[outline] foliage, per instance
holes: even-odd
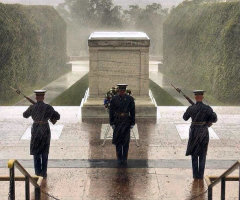
[[[239,103],[240,93],[240,51],[239,47],[240,41],[240,3],[227,3],[201,4],[193,2],[183,2],[171,12],[164,24],[164,57],[165,73],[172,77],[175,81],[189,89],[200,88],[205,90],[214,97],[224,102]]]
[[[96,31],[122,31],[127,30],[134,31],[143,31],[147,33],[151,39],[151,53],[159,55],[162,53],[162,25],[163,21],[167,14],[167,9],[163,9],[161,5],[156,3],[151,4],[146,6],[145,8],[141,8],[137,5],[130,5],[128,10],[123,10],[121,6],[114,6],[113,0],[65,0],[65,3],[60,4],[57,8],[58,12],[61,14],[68,24],[68,53],[71,55],[87,54],[87,40],[91,32]]]
[[[0,104],[6,104],[11,99],[16,97],[15,93],[9,89],[9,86],[25,88],[33,87],[37,85],[41,85],[55,79],[59,76],[66,72],[65,64],[66,62],[66,24],[58,14],[54,8],[46,6],[32,6],[10,5],[0,4],[0,77],[1,75],[0,84]]]
[[[161,5],[161,4],[154,3],[150,5],[147,5],[145,8],[141,8],[137,5],[130,5],[128,10],[124,10],[124,15],[126,19],[125,28],[131,30],[143,31],[147,33],[151,40],[150,53],[154,55],[162,55],[162,32],[163,26],[162,28],[163,22],[164,20],[167,15],[167,9],[163,9]]]

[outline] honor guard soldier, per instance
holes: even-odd
[[[130,129],[134,128],[135,122],[135,105],[134,98],[131,96],[126,94],[126,89],[127,85],[125,84],[118,84],[118,94],[113,97],[110,103],[110,108],[109,112],[110,124],[112,126],[113,130],[113,138],[112,143],[117,146],[116,147],[116,153],[119,166],[120,165],[127,165],[128,152],[129,148],[130,136]]]
[[[203,96],[205,91],[201,90],[196,90],[192,92],[196,95],[195,96],[196,103],[188,108],[186,112],[184,113],[183,118],[186,122],[191,116],[192,121],[190,129],[189,138],[186,154],[186,156],[191,155],[192,161],[193,178],[196,179],[203,179],[206,159],[207,152],[209,140],[209,133],[208,129],[211,125],[217,121],[217,116],[216,114],[210,106],[204,104],[202,101],[204,97]]]
[[[36,98],[37,102],[33,105],[32,105],[23,113],[23,117],[25,118],[32,117],[33,121],[31,132],[30,154],[33,155],[34,161],[35,174],[39,176],[41,176],[45,178],[47,177],[47,169],[48,159],[49,149],[50,145],[51,133],[48,121],[49,119],[53,124],[57,123],[55,122],[60,119],[60,117],[59,113],[54,110],[52,106],[44,103],[43,101],[46,90],[35,90]]]

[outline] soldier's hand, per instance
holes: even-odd
[[[57,120],[55,119],[50,119],[50,121],[53,125],[56,124]]]
[[[206,125],[209,127],[210,127],[214,124],[210,122]]]

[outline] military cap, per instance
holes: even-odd
[[[46,91],[47,90],[34,90],[34,93],[38,96],[40,96],[45,95]]]
[[[202,90],[195,90],[192,92],[196,95],[204,95],[204,92],[206,91]]]
[[[125,84],[117,84],[118,88],[118,89],[122,90],[126,90],[126,87],[129,85]]]

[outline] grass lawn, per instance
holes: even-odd
[[[84,97],[86,91],[88,87],[88,74],[87,74],[83,77],[69,88],[53,100],[53,101],[49,103],[54,106],[79,106],[83,97]]]
[[[149,80],[149,89],[151,89],[153,95],[158,106],[182,106],[182,104],[177,100],[170,95],[158,85],[154,82],[151,80]]]
[[[88,74],[87,74],[68,89],[65,91],[60,95],[53,100],[50,104],[54,106],[79,106],[83,97],[84,97],[86,91],[88,87]],[[152,92],[158,106],[181,106],[182,104],[171,96],[164,90],[155,83],[154,82],[150,80],[149,82],[149,86]]]

